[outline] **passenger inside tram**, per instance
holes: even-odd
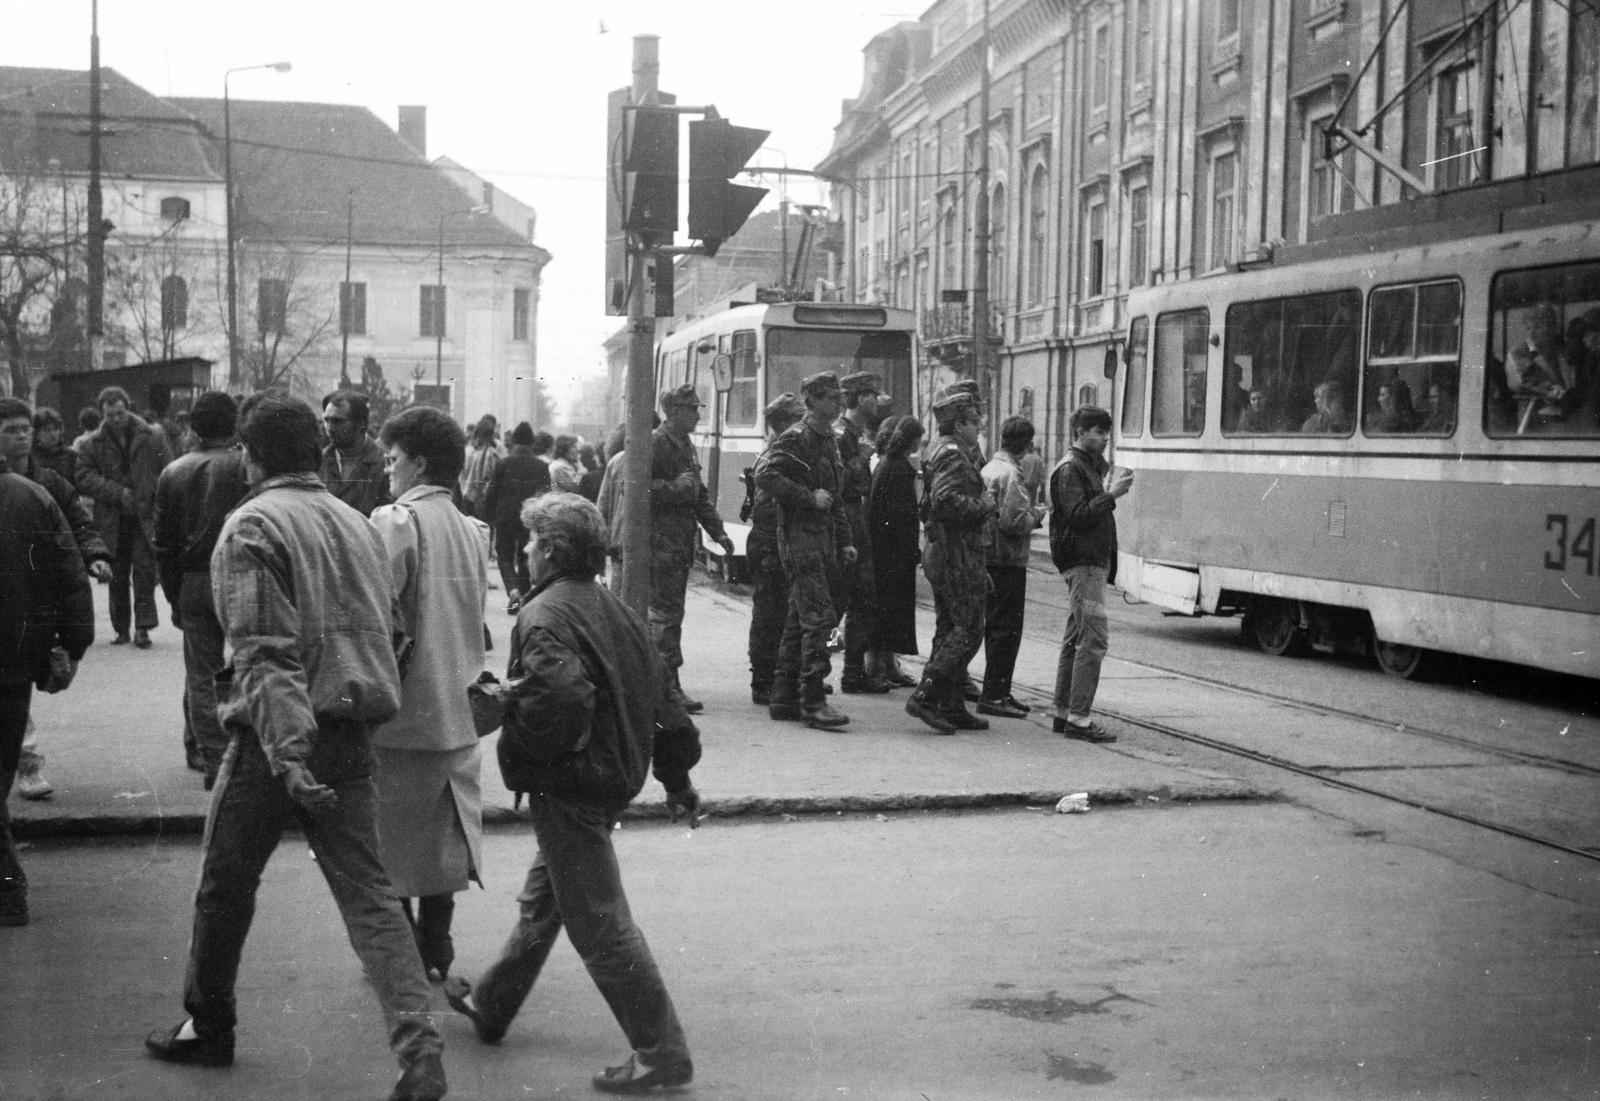
[[[1316,411],[1302,423],[1300,431],[1304,434],[1348,434],[1351,429],[1350,417],[1345,396],[1341,387],[1334,381],[1324,381],[1317,384],[1312,394]]]
[[[1419,420],[1413,405],[1410,387],[1403,378],[1396,377],[1382,383],[1377,390],[1377,410],[1367,418],[1367,431],[1373,434],[1408,434],[1416,431]]]
[[[1453,388],[1440,381],[1433,381],[1428,384],[1423,412],[1423,418],[1417,430],[1420,434],[1439,435],[1450,435],[1454,432],[1456,415],[1456,395]]]
[[[1560,301],[1554,294],[1527,306],[1496,309],[1492,315],[1495,348],[1504,347],[1503,355],[1491,355],[1486,401],[1486,424],[1491,435],[1600,436],[1600,398],[1595,383],[1600,367],[1600,307],[1593,304],[1591,291],[1586,302]],[[1569,274],[1559,280],[1546,277],[1542,289],[1560,291],[1579,281]],[[1503,279],[1496,282],[1497,296],[1502,290]],[[1571,318],[1563,330],[1562,313]]]

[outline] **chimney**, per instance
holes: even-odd
[[[420,156],[426,158],[426,107],[401,105],[398,110],[398,132],[401,139],[408,143]]]

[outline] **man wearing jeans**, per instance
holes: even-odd
[[[1058,663],[1054,702],[1054,732],[1090,742],[1114,742],[1116,737],[1093,722],[1090,716],[1107,647],[1107,620],[1104,601],[1106,585],[1114,580],[1117,562],[1116,501],[1131,489],[1133,471],[1120,470],[1108,489],[1103,481],[1109,469],[1104,456],[1112,426],[1109,412],[1096,406],[1083,406],[1073,412],[1069,425],[1073,447],[1050,474],[1050,545],[1053,562],[1067,584],[1069,600],[1068,616]]]
[[[378,532],[358,512],[334,498],[318,477],[319,454],[315,412],[299,399],[268,393],[251,396],[242,406],[240,431],[251,493],[226,520],[211,561],[212,588],[232,663],[219,714],[231,737],[208,815],[184,995],[187,1020],[148,1036],[147,1050],[163,1061],[215,1067],[232,1065],[236,1018],[234,986],[263,870],[286,826],[298,823],[318,861],[380,1003],[402,1072],[389,1101],[438,1101],[445,1093],[441,1038],[429,1010],[429,987],[414,937],[378,857],[371,729],[400,709],[400,676],[393,645],[397,606]]]

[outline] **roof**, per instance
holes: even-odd
[[[205,136],[193,116],[171,102],[152,95],[111,68],[102,68],[102,166],[107,177],[221,180],[221,161],[213,163]],[[88,172],[90,99],[89,73],[75,70],[0,67],[0,167],[34,164],[41,171],[58,161],[52,170],[80,174]]]
[[[347,232],[347,201],[354,201],[354,239],[363,243],[437,245],[442,217],[447,244],[527,251],[537,249],[489,214],[474,213],[472,200],[367,108],[349,105],[272,101],[233,100],[230,106],[236,201],[235,215],[241,234],[300,240],[344,241]],[[219,162],[224,129],[222,99],[176,98],[168,102],[198,119],[210,136]]]

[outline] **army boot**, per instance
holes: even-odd
[[[905,709],[908,714],[924,722],[938,733],[947,735],[955,733],[955,727],[949,720],[938,705],[939,687],[932,678],[924,677],[919,686],[908,700]]]
[[[967,710],[963,686],[957,682],[948,689],[943,700],[942,713],[945,719],[955,728],[960,730],[986,731],[991,727],[988,721],[973,714]]]
[[[866,672],[863,666],[858,665],[853,667],[847,664],[841,676],[840,687],[844,694],[885,694],[891,691],[894,686],[886,679]]]
[[[774,720],[799,720],[803,717],[798,694],[798,687],[794,681],[775,676],[772,682],[769,697],[769,717]]]
[[[802,722],[809,727],[821,729],[837,729],[848,724],[849,718],[831,707],[826,698],[820,694],[815,702],[807,701],[802,706]]]
[[[751,697],[754,704],[761,706],[770,706],[772,687],[774,677],[771,669],[757,671],[752,670],[751,689]]]

